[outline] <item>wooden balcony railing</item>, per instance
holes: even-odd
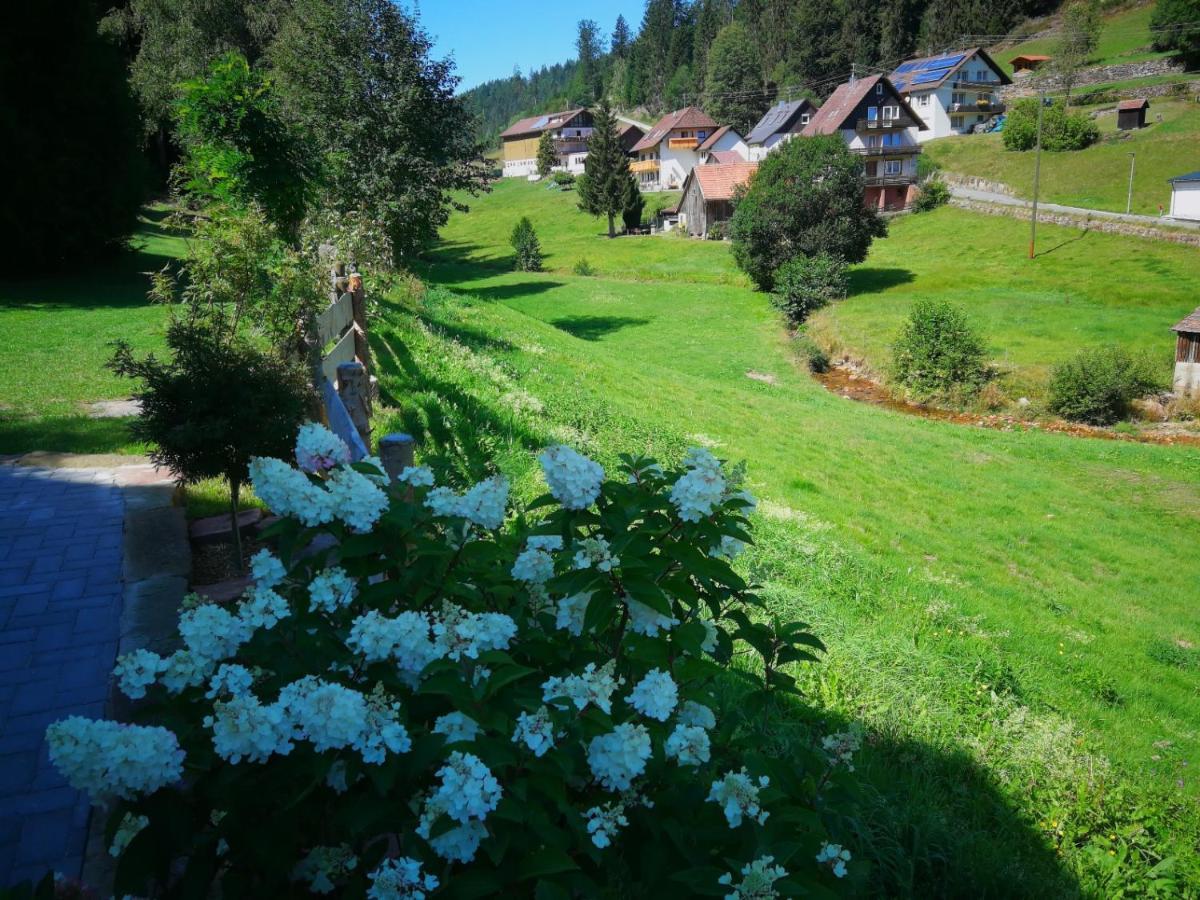
[[[660,167],[660,162],[657,160],[641,160],[630,163],[630,171],[637,174],[651,172],[658,172]]]
[[[852,152],[864,156],[872,157],[905,156],[919,154],[923,152],[922,146],[917,144],[910,145],[867,147],[857,147],[851,148]]]
[[[915,122],[908,118],[902,117],[891,119],[860,119],[856,124],[856,131],[860,133],[898,130],[916,126]]]
[[[903,186],[916,183],[917,177],[915,174],[905,175],[881,175],[871,176],[869,175],[864,177],[864,184],[869,187],[878,186]]]
[[[996,114],[1004,112],[1006,106],[1002,103],[989,101],[979,102],[974,102],[954,103],[950,105],[949,112],[953,114],[967,114],[971,113],[984,114]]]
[[[694,149],[698,147],[700,143],[699,139],[694,137],[686,138],[681,137],[679,138],[668,138],[668,145],[669,149]]]

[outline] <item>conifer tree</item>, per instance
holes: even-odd
[[[708,54],[704,107],[720,124],[730,124],[743,135],[757,122],[769,103],[763,87],[759,63],[748,32],[741,23],[733,23],[719,32]]]
[[[550,174],[554,166],[558,164],[558,158],[551,131],[547,130],[542,132],[537,149],[536,161],[537,173],[544,178]]]
[[[615,218],[623,213],[626,206],[626,183],[631,176],[628,159],[620,143],[617,122],[607,98],[603,98],[595,114],[593,132],[589,140],[583,175],[576,183],[580,209],[593,215],[607,217],[609,238],[615,237]]]

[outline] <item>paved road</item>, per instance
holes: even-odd
[[[50,722],[74,713],[96,718],[103,714],[108,680],[117,649],[122,592],[123,497],[111,470],[49,469],[0,465],[0,889],[24,878],[40,878],[49,868],[76,878],[80,874],[88,819],[87,799],[69,787],[49,764],[43,733]]]
[[[1200,222],[1181,220],[1164,217],[1118,213],[1109,211],[1075,207],[1039,202],[1039,211],[1053,212],[1116,220],[1142,225],[1200,230]],[[1003,205],[1028,208],[1032,205],[1029,201],[1002,194],[968,188],[953,186],[951,190],[952,195],[959,198]]]

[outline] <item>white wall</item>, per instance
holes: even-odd
[[[1169,215],[1174,218],[1200,221],[1200,182],[1177,182],[1172,185],[1172,191]]]
[[[912,91],[904,95],[915,113],[927,125],[927,130],[918,132],[917,141],[922,142],[955,134],[969,134],[974,125],[991,117],[994,113],[958,113],[962,120],[962,128],[956,129],[952,126],[950,110],[955,92],[953,85],[956,79],[975,75],[979,72],[986,71],[990,81],[995,82],[991,92],[996,101],[1001,100],[997,92],[1001,86],[998,74],[979,57],[973,55],[948,81],[935,91]],[[959,92],[966,95],[966,102],[973,103],[979,93],[988,93],[987,88],[962,88]],[[924,97],[929,97],[929,103],[921,103]]]
[[[1178,393],[1200,392],[1200,362],[1176,362],[1174,371],[1173,388]]]
[[[659,180],[661,189],[667,189],[676,190],[681,189],[687,176],[699,161],[698,153],[693,149],[670,149],[666,138],[660,143],[660,157]]]
[[[510,160],[505,160],[503,170],[503,177],[524,177],[537,172],[536,158],[528,158],[530,159]]]
[[[707,152],[720,151],[734,151],[744,160],[749,160],[749,147],[741,137],[731,130],[726,132]]]

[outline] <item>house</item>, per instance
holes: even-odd
[[[1198,308],[1171,329],[1177,334],[1173,389],[1179,393],[1188,393],[1200,391],[1200,308]]]
[[[1169,213],[1171,218],[1200,221],[1200,170],[1168,180],[1172,190]]]
[[[653,127],[633,148],[638,157],[630,166],[642,191],[674,190],[681,187],[688,174],[699,162],[699,148],[718,127],[714,120],[697,107],[691,106],[666,114]]]
[[[580,108],[528,117],[519,120],[501,133],[503,169],[504,177],[526,177],[537,172],[537,151],[542,134],[548,131],[552,135],[561,168],[570,168],[576,165],[582,172],[582,159],[586,156],[588,139],[593,129],[593,116],[586,108]]]
[[[875,75],[866,78],[854,79],[839,86],[815,114],[802,132],[802,137],[825,135],[840,135],[851,151],[863,157],[866,181],[864,203],[884,210],[904,208],[915,198],[917,177],[917,156],[922,152],[917,134],[928,128],[886,76]]]
[[[1121,100],[1117,106],[1117,114],[1118,118],[1117,125],[1118,130],[1133,130],[1145,127],[1146,123],[1146,114],[1149,108],[1149,102],[1145,99]]]
[[[706,138],[698,147],[699,161],[701,165],[709,163],[712,158],[713,154],[720,154],[723,161],[732,161],[730,155],[736,156],[737,161],[746,161],[749,157],[748,148],[746,142],[737,131],[728,125],[720,127]]]
[[[749,148],[749,160],[760,161],[775,147],[781,143],[798,135],[809,122],[819,108],[806,98],[788,102],[782,101],[769,109],[747,135],[746,142]]]
[[[627,155],[633,155],[633,148],[642,139],[650,128],[632,120],[618,117],[618,132],[620,145]]]
[[[727,221],[733,215],[733,199],[737,188],[747,184],[758,167],[757,163],[740,161],[734,163],[701,165],[693,168],[684,183],[683,195],[678,205],[680,226],[696,237],[707,237],[714,225]]]
[[[747,161],[737,150],[728,150],[724,151],[709,151],[702,164],[706,165],[719,164],[727,164]]]
[[[928,127],[917,136],[921,142],[935,138],[971,133],[974,128],[1005,109],[996,92],[1001,86],[1011,84],[1012,80],[983,49],[973,48],[964,51],[909,60],[902,64],[888,77]]]
[[[1022,77],[1030,75],[1050,61],[1051,57],[1042,55],[1019,55],[1010,60],[1015,76]]]

